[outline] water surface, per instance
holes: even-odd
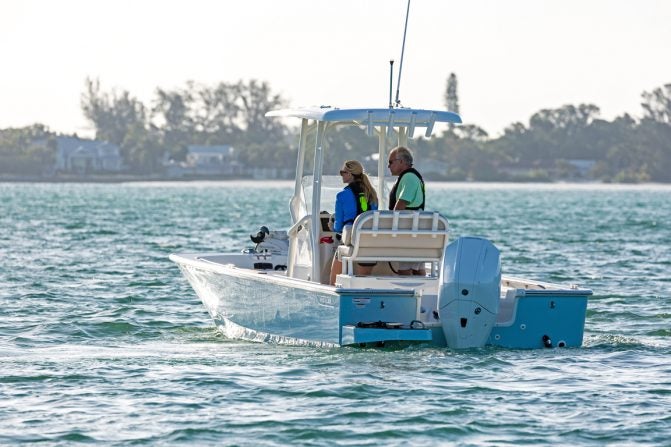
[[[256,344],[226,340],[214,328],[203,306],[167,256],[172,252],[244,249],[261,224],[277,230],[289,226],[287,203],[293,189],[290,183],[197,182],[189,183],[69,184],[0,184],[0,444],[72,445],[79,442],[112,445],[402,445],[426,443],[433,445],[669,445],[671,431],[671,186],[429,184],[427,206],[438,209],[449,218],[453,235],[479,235],[491,238],[501,250],[504,274],[591,287],[583,348],[523,351],[488,348],[460,352],[419,346],[398,350],[322,349]]]

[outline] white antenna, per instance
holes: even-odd
[[[400,101],[399,97],[400,93],[400,85],[402,69],[406,37],[408,21],[410,4],[410,0],[408,0],[407,7],[405,23],[403,39],[401,56],[399,66],[399,71],[397,83],[396,97],[395,101],[396,107],[400,107]]]

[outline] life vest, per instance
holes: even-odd
[[[366,196],[363,190],[358,182],[353,182],[349,184],[344,188],[351,190],[354,195],[357,208],[357,212],[355,217],[364,212],[370,209]],[[354,220],[353,218],[343,222],[344,225],[353,224]]]
[[[389,209],[393,210],[397,202],[396,193],[397,188],[403,176],[409,173],[415,174],[419,178],[421,186],[422,198],[422,203],[417,207],[406,207],[406,209],[411,210],[415,210],[419,209],[424,210],[425,206],[425,184],[422,177],[418,171],[411,167],[401,173],[398,177],[390,192],[389,201]]]

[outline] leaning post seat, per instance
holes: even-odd
[[[343,234],[343,244],[338,249],[338,254],[343,264],[343,274],[353,274],[353,262],[376,262],[380,261],[413,262],[431,262],[435,265],[440,262],[445,248],[448,242],[448,222],[445,217],[434,211],[412,211],[408,210],[398,211],[377,210],[363,213],[358,216],[351,227],[345,227]]]

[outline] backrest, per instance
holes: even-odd
[[[436,261],[441,259],[444,249],[448,242],[448,220],[437,212],[427,211],[396,211],[378,210],[363,213],[356,218],[351,231],[352,250],[350,258],[355,259],[366,258],[372,260],[380,259],[385,260],[412,261]]]

